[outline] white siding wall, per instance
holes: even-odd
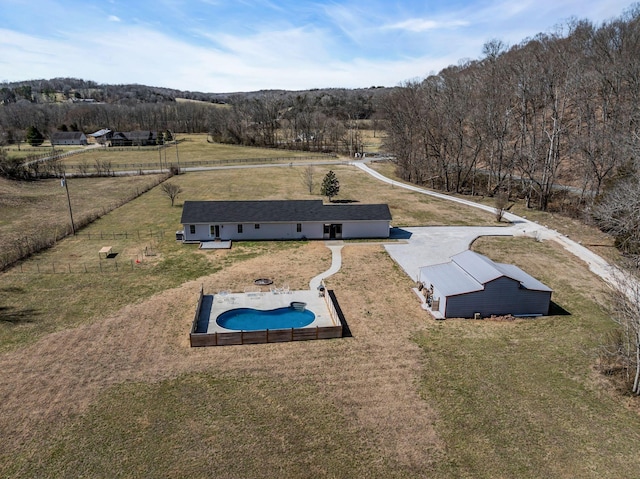
[[[261,223],[257,230],[254,223],[243,223],[243,233],[238,233],[238,224],[220,224],[220,240],[298,240],[303,238],[312,239],[323,239],[324,222],[317,223],[302,223],[302,231],[297,233],[297,223]],[[364,222],[342,223],[342,238],[385,238],[389,236],[389,224],[386,220],[376,222]],[[183,227],[185,241],[208,241],[216,238],[210,234],[210,224],[197,224],[195,234],[190,234],[190,225],[186,223]]]
[[[342,238],[346,239],[351,238],[385,238],[389,237],[389,221],[377,221],[365,222],[361,221],[359,222],[354,222],[350,223],[348,222],[342,223]]]
[[[433,300],[438,300],[438,298],[440,302],[438,311],[441,313],[442,317],[446,317],[445,312],[446,312],[447,304],[447,297],[444,295],[434,286],[433,296]],[[428,283],[427,286],[428,288]]]

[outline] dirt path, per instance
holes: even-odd
[[[320,243],[310,243],[302,255],[292,259],[286,251],[264,255],[233,266],[213,275],[165,292],[94,323],[49,335],[31,346],[0,356],[0,400],[2,407],[0,418],[1,456],[17,452],[29,455],[38,454],[38,432],[60,427],[75,414],[80,414],[110,386],[126,382],[155,382],[195,371],[229,377],[248,375],[309,381],[358,429],[368,436],[380,454],[412,467],[425,467],[441,449],[433,428],[434,414],[418,394],[418,382],[424,369],[420,350],[410,338],[412,333],[426,326],[426,319],[417,307],[400,317],[392,305],[413,301],[407,280],[379,246],[345,246],[342,252],[343,268],[328,280],[328,287],[335,289],[354,337],[334,340],[213,348],[189,348],[188,335],[199,287],[213,292],[223,284],[241,290],[240,285],[256,275],[276,278],[286,275],[292,287],[303,289],[311,277],[329,268],[331,252]],[[292,276],[292,260],[309,265],[299,276]],[[362,271],[361,264],[368,264],[367,271]]]

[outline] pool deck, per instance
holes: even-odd
[[[292,301],[299,301],[307,303],[306,309],[312,311],[316,316],[313,322],[304,328],[335,326],[324,298],[320,296],[317,291],[300,290],[302,291],[277,292],[252,292],[242,293],[222,292],[212,295],[205,295],[198,322],[201,323],[208,322],[207,333],[226,333],[236,331],[223,328],[217,324],[216,318],[226,311],[239,308],[251,308],[259,310],[270,310],[289,306]]]

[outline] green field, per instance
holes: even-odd
[[[174,240],[184,199],[318,199],[318,187],[310,196],[301,179],[302,167],[273,167],[256,170],[230,170],[188,173],[169,179],[184,188],[174,208],[157,187],[99,219],[74,238],[69,238],[0,275],[0,360],[3,413],[0,417],[0,474],[6,477],[334,477],[525,478],[552,477],[634,478],[639,465],[640,427],[637,402],[620,395],[595,369],[598,342],[613,326],[607,315],[607,289],[582,263],[557,246],[524,239],[478,239],[473,248],[499,261],[515,263],[554,289],[555,315],[533,320],[500,321],[430,320],[409,288],[414,284],[378,245],[345,245],[342,270],[330,279],[354,337],[338,340],[202,349],[189,348],[187,335],[200,286],[212,292],[224,286],[239,291],[256,276],[289,280],[293,289],[305,287],[311,277],[328,268],[330,256],[321,242],[277,242],[237,243],[228,251],[204,252]],[[491,215],[382,184],[353,167],[335,166],[342,190],[338,199],[366,202],[389,202],[396,225],[495,224]],[[30,190],[2,216],[5,237],[18,221],[51,200],[48,191]],[[91,195],[97,180],[75,179],[75,194]],[[96,251],[108,243],[118,252],[116,258],[99,262]],[[98,264],[111,268],[117,260],[122,268],[101,273],[90,269]],[[89,272],[65,273],[67,269],[89,265]],[[318,184],[329,167],[315,167]],[[59,272],[36,272],[57,263]],[[585,228],[584,237],[598,238]],[[56,213],[64,222],[64,207]]]
[[[249,147],[216,143],[208,143],[206,134],[193,134],[189,135],[178,135],[178,148],[173,144],[167,144],[164,148],[152,147],[105,147],[89,149],[83,153],[62,160],[69,172],[78,172],[83,168],[90,172],[94,172],[97,164],[109,165],[111,170],[131,170],[166,169],[172,166],[188,167],[225,165],[234,164],[247,164],[289,161],[295,159],[306,159],[315,158],[329,160],[333,158],[326,155],[291,150]]]

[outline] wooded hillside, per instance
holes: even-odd
[[[388,129],[388,149],[396,156],[398,173],[406,180],[456,192],[480,191],[494,195],[502,191],[512,194],[516,191],[540,209],[547,209],[559,181],[581,188],[583,200],[587,203],[598,196],[606,183],[624,170],[629,174],[636,170],[632,162],[638,152],[640,121],[640,8],[636,6],[621,17],[596,27],[588,21],[570,21],[554,33],[540,34],[509,48],[497,39],[485,44],[483,58],[450,67],[422,81],[408,82],[389,96],[384,113]]]

